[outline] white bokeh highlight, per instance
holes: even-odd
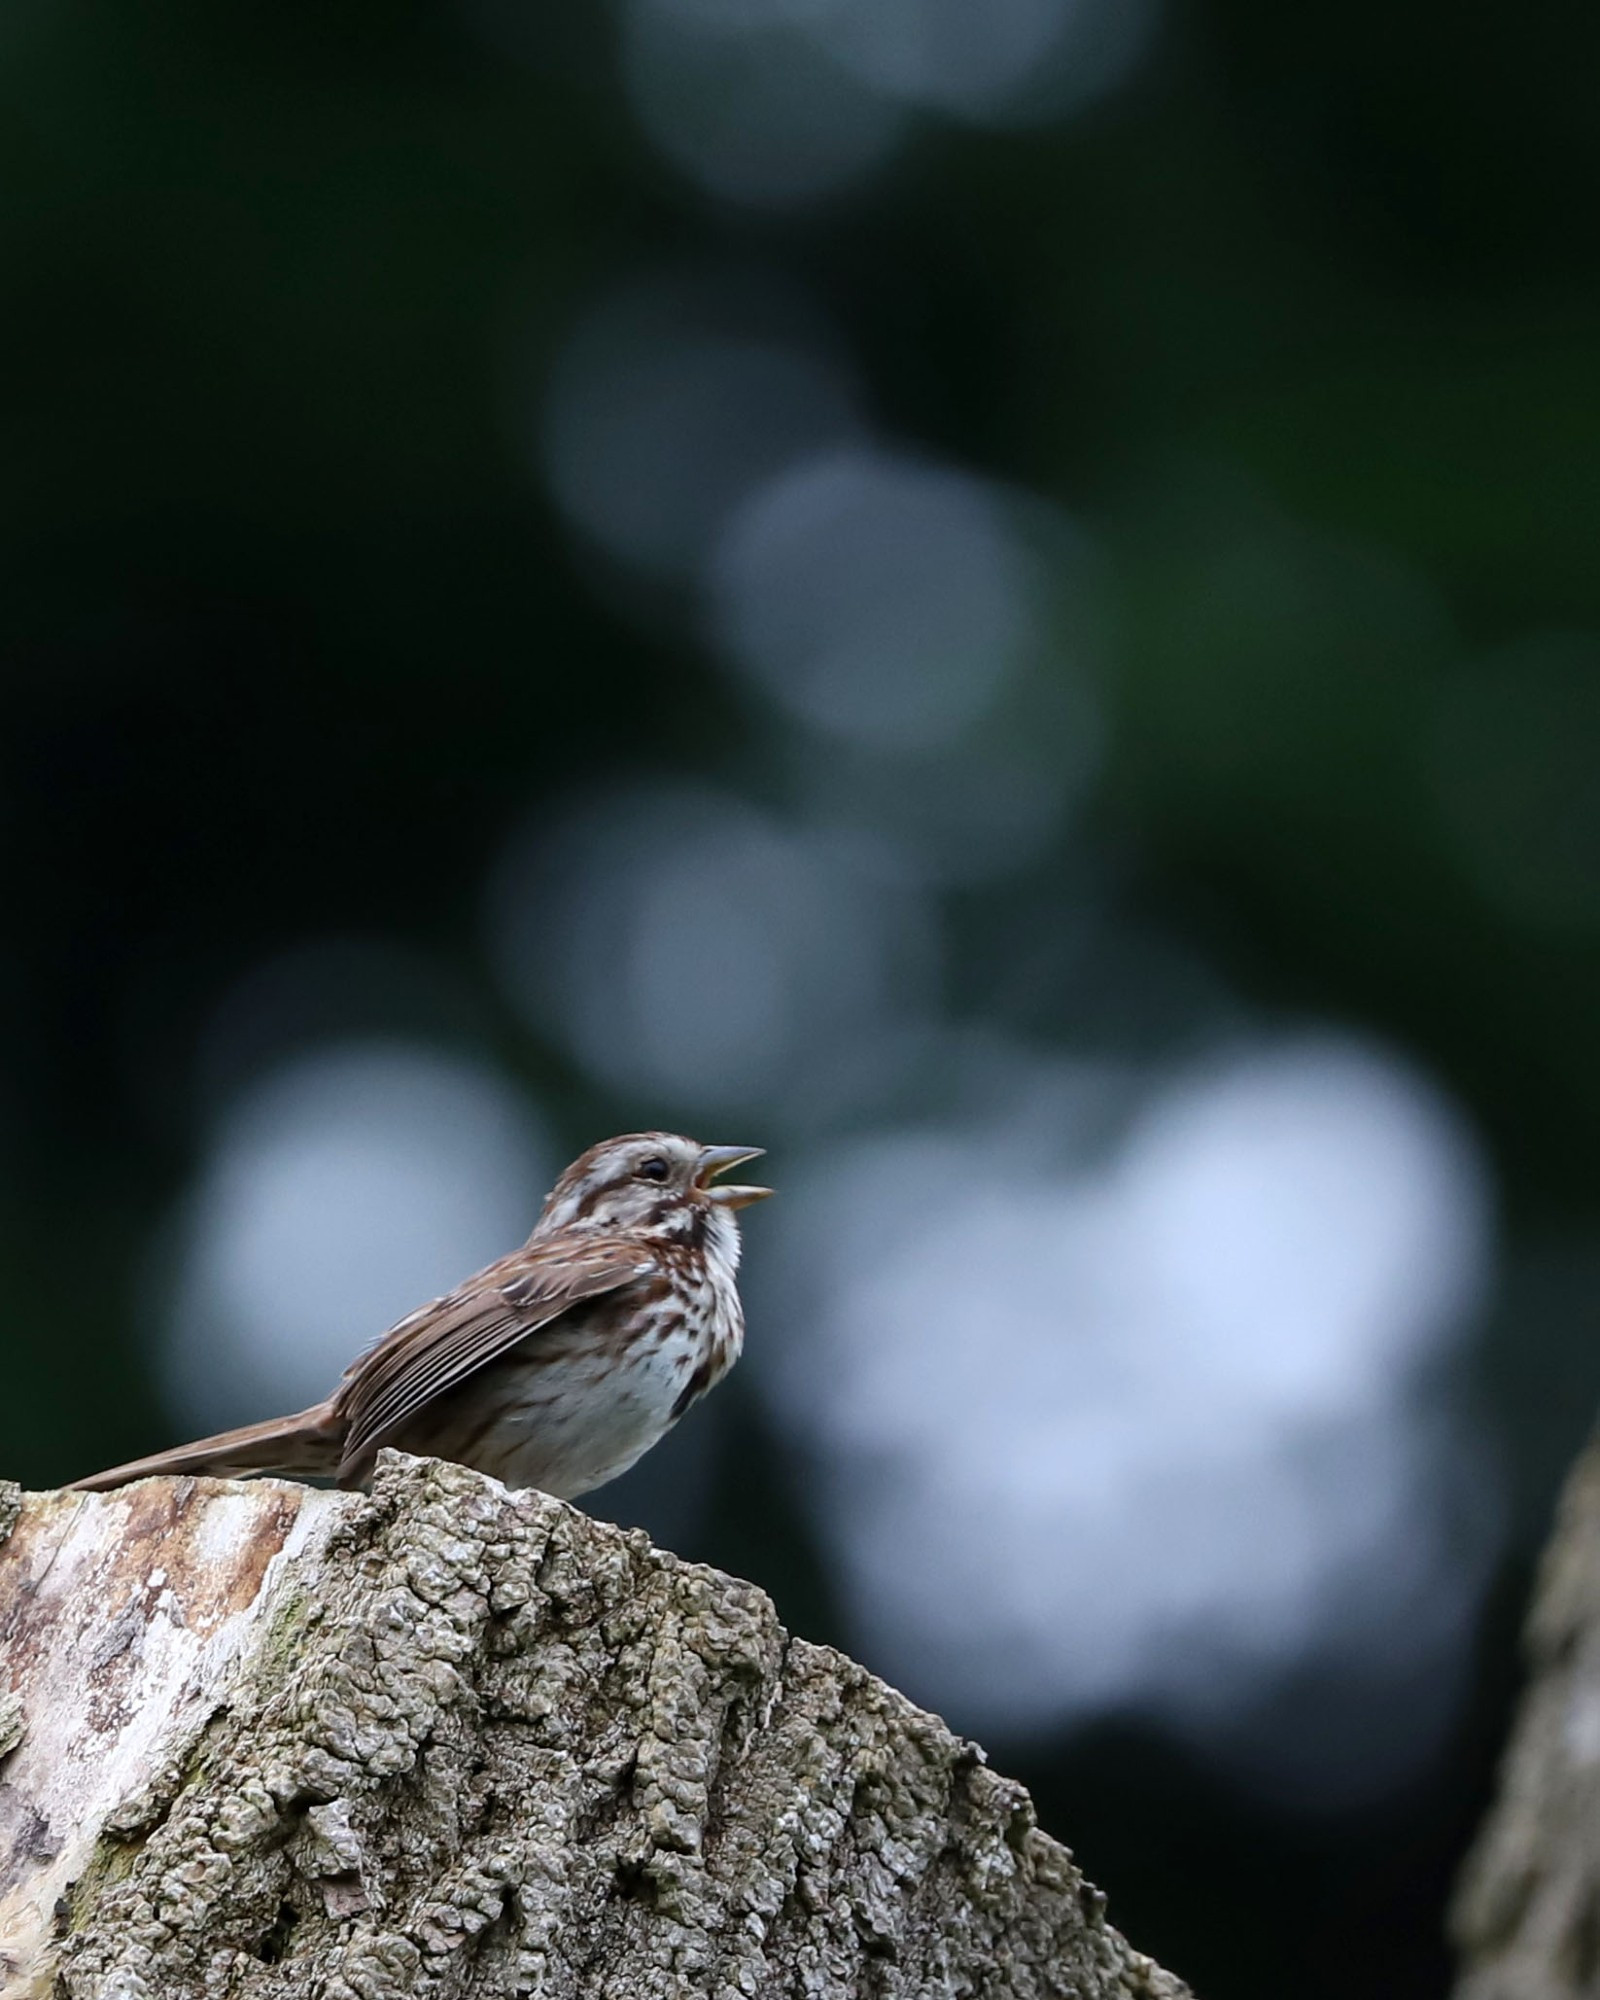
[[[287,1059],[236,1097],[218,1123],[195,1189],[175,1223],[169,1278],[159,1302],[161,1383],[175,1419],[199,1432],[294,1410],[325,1396],[345,1366],[393,1321],[522,1241],[535,1221],[543,1194],[559,1165],[535,1117],[502,1076],[482,1065],[414,1042],[378,1040],[325,1046]]]
[[[1093,8],[1098,0],[989,0],[980,8],[965,0],[836,0],[813,15],[813,29],[833,56],[854,75],[893,98],[931,110],[977,119],[999,116],[1034,83],[1040,71],[1061,48],[1074,15]]]
[[[622,23],[621,72],[635,115],[662,155],[705,192],[737,205],[760,209],[799,208],[850,187],[884,164],[897,148],[906,123],[903,107],[846,70],[823,45],[768,9],[752,8],[739,15],[671,0],[629,0]]]
[[[630,0],[623,17],[622,72],[636,116],[665,158],[710,195],[748,208],[795,208],[843,193],[883,166],[899,148],[916,113],[999,126],[1064,119],[1120,83],[1146,47],[1156,18],[1154,0],[960,0],[643,0]]]
[[[627,284],[599,302],[574,325],[544,385],[539,418],[539,457],[552,492],[570,520],[613,556],[646,574],[673,577],[695,572],[724,520],[749,489],[798,457],[859,433],[857,384],[806,305],[781,289],[677,275]]]
[[[1043,744],[1010,730],[995,742],[969,742],[917,758],[840,743],[839,738],[791,734],[784,746],[805,816],[814,824],[894,840],[926,879],[943,887],[970,887],[1015,873],[1047,850],[1084,803],[1099,769],[1104,737],[1096,704],[1085,698],[1055,741]]]
[[[1154,1087],[1117,1146],[1101,1159],[1072,1156],[1075,1093],[1045,1069],[1014,1116],[832,1147],[771,1218],[787,1247],[751,1351],[755,1374],[810,1470],[804,1484],[871,1663],[967,1728],[999,1738],[1038,1734],[1111,1712],[1152,1712],[1235,1764],[1319,1804],[1383,1791],[1435,1749],[1451,1715],[1466,1637],[1496,1533],[1493,1485],[1474,1432],[1422,1391],[1426,1370],[1450,1356],[1484,1291],[1492,1238],[1485,1172],[1476,1146],[1444,1099],[1393,1055],[1330,1036],[1259,1045]],[[1286,1687],[1322,1675],[1321,1707],[1270,1722]]]
[[[752,492],[724,529],[709,569],[713,624],[723,655],[746,670],[773,700],[810,725],[872,748],[919,752],[946,747],[991,709],[1040,643],[1039,590],[1023,541],[1000,496],[984,483],[946,468],[877,450],[847,448],[806,460]]]
[[[702,1113],[762,1105],[772,1116],[814,1114],[852,1095],[864,1070],[892,1068],[895,1036],[911,1036],[936,997],[936,939],[929,901],[893,851],[870,841],[834,838],[789,826],[733,797],[683,788],[644,786],[586,802],[515,841],[497,872],[489,900],[489,944],[509,994],[536,1027],[559,1038],[592,1077],[612,1089]]]

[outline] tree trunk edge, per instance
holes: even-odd
[[[1567,1479],[1540,1567],[1523,1640],[1528,1677],[1500,1768],[1495,1801],[1463,1868],[1449,1919],[1461,1966],[1454,2000],[1591,2000],[1600,1993],[1600,1439],[1599,1435],[1586,1446]]]

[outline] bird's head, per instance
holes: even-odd
[[[703,1232],[718,1217],[725,1218],[731,1234],[733,1212],[772,1193],[765,1187],[719,1183],[717,1177],[731,1168],[761,1156],[763,1148],[706,1145],[679,1134],[649,1132],[611,1138],[591,1147],[561,1174],[546,1202],[534,1235],[541,1237],[564,1228],[636,1229],[686,1238]]]

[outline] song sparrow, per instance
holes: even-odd
[[[75,1482],[77,1490],[105,1490],[155,1474],[331,1476],[345,1486],[365,1484],[381,1446],[456,1460],[504,1480],[569,1499],[600,1486],[633,1465],[738,1360],[744,1319],[736,1285],[741,1243],[734,1211],[771,1193],[763,1187],[712,1184],[720,1172],[760,1156],[760,1148],[703,1145],[682,1136],[656,1132],[621,1136],[595,1145],[560,1175],[526,1244],[396,1324],[352,1364],[328,1399],[299,1414],[249,1426],[149,1456]]]

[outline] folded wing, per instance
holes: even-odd
[[[341,1482],[357,1474],[370,1455],[421,1409],[573,1307],[654,1273],[655,1257],[636,1240],[606,1236],[577,1246],[571,1240],[526,1248],[489,1267],[458,1289],[403,1319],[350,1367],[334,1395],[334,1406],[347,1425],[340,1467]]]

